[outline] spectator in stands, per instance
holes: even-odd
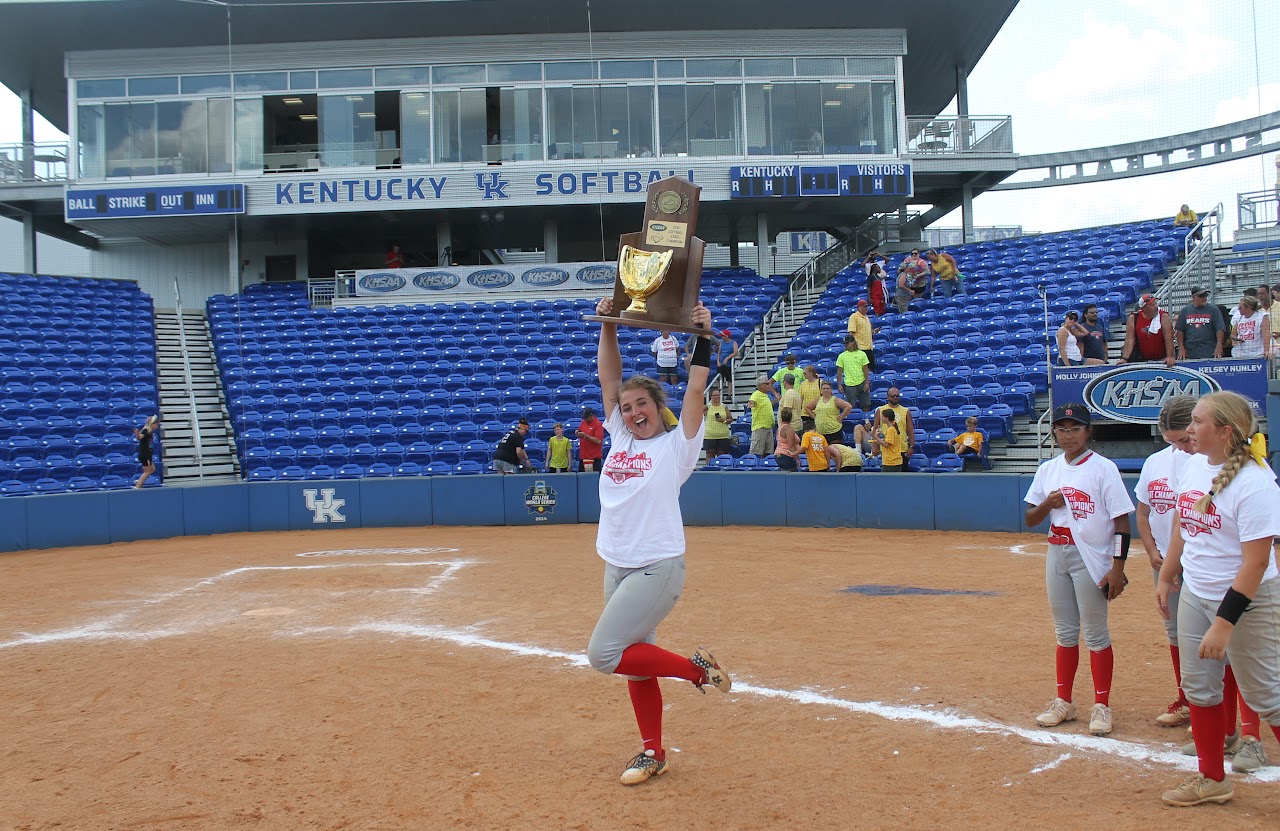
[[[1062,324],[1057,331],[1056,336],[1060,363],[1064,366],[1082,366],[1084,361],[1080,346],[1080,339],[1087,337],[1087,331],[1079,322],[1079,314],[1074,311],[1068,311]]]
[[[704,449],[708,461],[720,455],[731,453],[732,439],[730,428],[731,420],[728,409],[722,401],[720,388],[712,388],[710,395],[710,399],[704,410]]]
[[[967,457],[976,459],[980,457],[984,439],[983,435],[978,429],[978,418],[971,416],[965,419],[966,431],[948,440],[948,445],[955,454],[963,460]]]
[[[1241,299],[1233,318],[1231,339],[1233,344],[1232,357],[1239,358],[1254,358],[1263,357],[1270,359],[1273,353],[1271,342],[1271,328],[1269,314],[1261,310],[1259,301],[1256,297],[1246,296]]]
[[[566,473],[572,470],[572,441],[564,436],[564,428],[562,423],[556,423],[553,427],[553,437],[547,441],[547,455],[544,464],[544,471],[552,473]]]
[[[933,273],[937,278],[937,286],[948,299],[958,292],[963,293],[958,266],[953,256],[947,253],[930,250],[927,254]]]
[[[889,409],[877,412],[877,417],[879,424],[876,440],[882,460],[881,470],[885,472],[901,472],[905,470],[902,442],[905,435],[899,428],[894,410]]]
[[[398,245],[392,245],[385,255],[385,267],[389,269],[398,269],[404,267],[404,257]]]
[[[867,279],[866,287],[868,299],[877,315],[884,314],[888,299],[888,294],[886,284],[887,277],[886,273],[887,261],[878,251],[873,251],[865,258],[863,266]]]
[[[1269,313],[1273,302],[1272,296],[1269,287],[1265,285],[1262,285],[1257,288],[1257,295],[1260,305],[1260,309]]]
[[[733,404],[733,360],[737,357],[739,350],[738,344],[733,338],[729,329],[719,331],[715,347],[715,359],[720,375],[723,379],[723,383],[728,392],[728,403]]]
[[[877,328],[873,328],[867,314],[867,300],[859,300],[855,310],[850,316],[847,327],[848,334],[854,337],[858,346],[866,355],[869,369],[876,370],[874,348],[874,334],[881,330]]]
[[[892,412],[895,417],[896,426],[899,432],[899,450],[902,455],[909,457],[914,453],[915,442],[914,433],[914,422],[910,411],[902,402],[899,388],[893,387],[887,390],[887,403],[877,408],[872,427],[873,444],[881,434],[885,413]],[[883,458],[883,447],[880,452]]]
[[[779,422],[774,456],[779,469],[793,472],[798,470],[798,455],[801,444],[800,438],[792,426],[793,412],[789,407],[783,407],[779,414]]]
[[[579,440],[578,456],[579,460],[579,472],[588,472],[599,469],[602,456],[602,448],[604,437],[604,430],[603,425],[596,416],[593,408],[587,407],[583,409],[580,424],[575,432]]]
[[[140,490],[148,478],[156,472],[153,456],[153,441],[159,429],[160,418],[157,414],[149,417],[142,427],[133,429],[134,438],[138,441],[138,459],[142,467],[141,475],[133,487]]]
[[[856,448],[843,444],[833,444],[827,446],[826,451],[828,462],[828,469],[834,472],[861,472],[863,465],[863,459],[861,454]]]
[[[801,448],[806,454],[808,470],[812,472],[819,472],[827,470],[829,466],[829,460],[825,450],[830,445],[825,436],[816,430],[806,431],[801,442]]]
[[[1107,346],[1109,335],[1107,328],[1100,323],[1098,309],[1095,304],[1086,304],[1082,310],[1082,325],[1087,333],[1080,340],[1085,366],[1104,365],[1108,363]]]
[[[802,372],[797,365],[798,357],[790,352],[784,356],[784,366],[779,368],[773,373],[772,378],[774,383],[775,389],[781,389],[786,376],[792,376],[797,385],[802,379]]]
[[[810,365],[803,368],[803,379],[800,383],[798,389],[801,400],[802,424],[803,432],[813,429],[813,419],[812,412],[814,406],[821,396],[821,383],[816,366]]]
[[[821,434],[827,443],[843,443],[843,422],[853,408],[847,401],[834,397],[831,383],[823,382],[821,386],[820,397],[807,414],[814,419],[814,429]]]
[[[1180,311],[1175,326],[1179,360],[1197,360],[1223,357],[1224,342],[1226,327],[1220,311],[1208,302],[1210,293],[1209,289],[1198,286],[1192,288],[1192,302]]]
[[[530,469],[530,463],[524,447],[526,437],[530,431],[529,421],[521,417],[513,429],[508,431],[499,441],[495,449],[493,461],[493,468],[503,474],[519,473]]]
[[[1174,218],[1174,223],[1175,227],[1185,227],[1190,228],[1196,226],[1199,221],[1197,214],[1186,204],[1182,204],[1179,211]],[[1198,240],[1202,239],[1201,229],[1198,229],[1192,234],[1192,238]]]
[[[749,452],[759,457],[772,454],[774,450],[774,431],[775,421],[772,403],[778,397],[773,388],[773,381],[768,375],[760,375],[757,380],[757,389],[750,396],[747,406],[751,413],[751,439]]]
[[[898,267],[897,291],[895,295],[895,302],[901,314],[908,310],[911,299],[928,296],[932,296],[932,271],[928,263],[921,257],[918,249],[913,249]]]
[[[678,342],[671,334],[669,330],[664,328],[660,330],[660,335],[651,343],[650,350],[656,359],[658,380],[673,385],[678,384],[678,362],[679,346]]]
[[[860,408],[864,410],[870,409],[870,373],[867,369],[868,363],[867,356],[858,346],[856,338],[848,334],[844,341],[845,349],[836,359],[839,386],[843,397],[851,403],[856,396]]]
[[[1160,309],[1156,297],[1148,293],[1140,298],[1139,308],[1128,315],[1126,322],[1125,341],[1119,363],[1163,360],[1167,366],[1172,367],[1176,361],[1172,320],[1168,313]]]
[[[783,392],[779,398],[778,409],[779,413],[778,418],[779,423],[784,422],[789,422],[793,430],[798,432],[803,430],[802,411],[802,399],[796,387],[796,375],[786,374],[783,378]],[[791,415],[785,417],[781,414],[785,411]]]

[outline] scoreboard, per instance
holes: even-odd
[[[906,162],[831,165],[774,165],[736,166],[730,168],[730,198],[746,198],[837,196],[843,197],[900,196],[913,196],[911,165]]]

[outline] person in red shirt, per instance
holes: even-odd
[[[583,409],[581,421],[576,431],[576,435],[579,440],[578,457],[579,461],[579,472],[598,471],[601,465],[604,430],[603,424],[596,417],[593,409],[589,407]]]
[[[392,245],[390,249],[386,254],[385,261],[385,267],[391,269],[396,269],[404,267],[404,258],[399,245]]]
[[[1172,321],[1168,313],[1160,309],[1156,296],[1144,293],[1137,310],[1129,314],[1126,323],[1125,340],[1120,363],[1163,360],[1168,367],[1175,365],[1174,332]]]

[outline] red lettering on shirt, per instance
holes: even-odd
[[[1169,487],[1167,477],[1150,481],[1147,488],[1148,492],[1148,505],[1159,514],[1163,514],[1173,509],[1177,502],[1177,494]]]
[[[1200,512],[1194,508],[1195,502],[1205,494],[1199,491],[1191,491],[1178,495],[1178,509],[1182,527],[1193,537],[1201,533],[1212,534],[1213,530],[1221,528],[1221,518],[1214,505],[1210,504],[1207,512]]]
[[[1073,519],[1082,520],[1095,512],[1096,508],[1094,501],[1086,492],[1070,487],[1062,487],[1062,493],[1067,505],[1072,509]]]
[[[629,456],[625,450],[619,450],[610,454],[604,466],[603,474],[619,484],[632,477],[638,476],[643,477],[652,467],[652,461],[643,451]]]

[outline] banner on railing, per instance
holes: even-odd
[[[495,291],[532,293],[549,290],[581,290],[592,289],[608,294],[614,284],[617,272],[616,262],[594,262],[588,263],[524,264],[481,267],[411,268],[355,271],[354,290],[355,296],[372,297],[471,294]]]
[[[1130,364],[1118,366],[1054,367],[1053,372],[1052,404],[1084,403],[1097,420],[1142,424],[1157,424],[1161,406],[1171,397],[1179,395],[1199,396],[1219,390],[1236,392],[1249,400],[1256,418],[1265,416],[1267,389],[1266,360],[1258,358],[1187,361],[1170,368],[1159,362]]]

